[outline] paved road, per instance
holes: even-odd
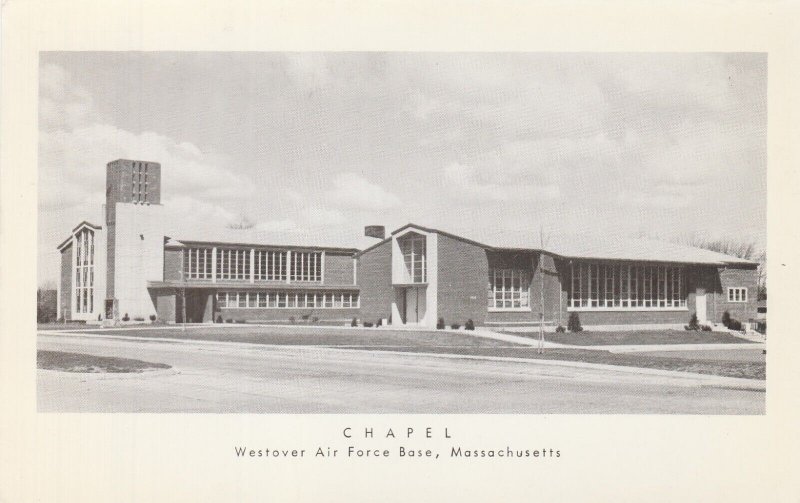
[[[134,341],[39,334],[39,349],[122,357],[169,364],[174,369],[136,374],[78,374],[38,370],[38,409],[43,412],[199,412],[284,413],[669,413],[692,414],[764,414],[765,392],[701,385],[710,382],[688,374],[644,375],[631,372],[536,363],[442,358],[426,355],[385,353],[324,348],[239,345],[211,343]]]

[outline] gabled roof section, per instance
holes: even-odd
[[[72,231],[73,233],[77,232],[80,228],[84,227],[88,227],[94,230],[98,230],[102,228],[101,226],[93,224],[89,222],[84,220],[75,227]]]
[[[434,232],[490,250],[512,250],[545,252],[569,259],[634,261],[715,265],[741,265],[756,266],[756,262],[704,249],[662,241],[644,239],[622,238],[615,236],[578,235],[560,234],[541,239],[538,232],[522,229],[512,232],[498,230],[485,233],[479,240],[409,223],[390,233],[395,235],[409,228],[414,228],[427,232]]]
[[[430,233],[435,233],[439,234],[464,242],[480,247],[488,249],[492,249],[493,247],[473,239],[459,235],[454,234],[434,228],[421,226],[413,223],[409,223],[391,232],[392,236],[402,232],[408,228],[415,229]]]
[[[71,244],[72,239],[73,235],[83,228],[87,227],[93,230],[99,230],[103,227],[96,225],[84,220],[72,229],[70,236],[60,243],[56,248],[60,251],[67,247]]]

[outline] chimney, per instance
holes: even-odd
[[[364,234],[365,236],[370,237],[376,238],[381,240],[385,239],[385,227],[381,225],[371,225],[365,227]]]

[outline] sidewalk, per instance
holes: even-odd
[[[614,353],[641,352],[670,351],[687,351],[765,349],[767,345],[763,342],[732,344],[719,343],[695,344],[691,343],[679,344],[652,344],[630,345],[592,345],[588,346],[570,345],[544,341],[542,348],[562,348],[601,351],[608,351]],[[471,335],[533,347],[539,347],[540,343],[538,339],[495,332],[483,329],[477,329],[473,331],[451,331],[461,334]]]

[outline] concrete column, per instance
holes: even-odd
[[[254,283],[255,275],[255,250],[251,248],[250,253],[250,283]]]
[[[321,254],[321,284],[324,284],[325,280],[325,251],[322,251]]]
[[[287,260],[287,265],[286,272],[287,270],[286,282],[287,284],[292,282],[291,281],[292,255],[291,250],[287,250],[286,258]]]
[[[217,247],[213,247],[212,250],[212,283],[216,283],[217,275]]]

